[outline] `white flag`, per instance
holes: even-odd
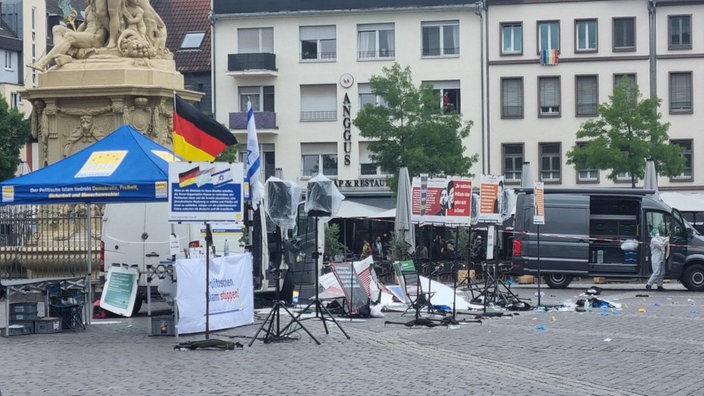
[[[211,175],[214,169],[214,167],[210,167],[205,169],[200,169],[196,177],[196,183],[198,187],[201,187],[206,184],[210,182],[211,182]]]
[[[247,149],[246,173],[249,186],[249,194],[251,203],[254,210],[258,209],[260,202],[260,196],[258,187],[260,178],[260,157],[253,110],[250,101],[247,102],[248,115],[247,130],[248,128]]]

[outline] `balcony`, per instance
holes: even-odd
[[[255,124],[258,132],[261,130],[273,130],[277,129],[276,120],[276,113],[269,111],[264,111],[260,112],[254,112]],[[229,128],[233,130],[243,129],[247,129],[247,112],[231,112],[229,115]]]
[[[242,54],[228,54],[228,72],[225,74],[235,77],[242,77],[253,76],[260,77],[264,76],[275,77],[278,75],[278,71],[276,67],[276,55],[271,53],[246,53]]]

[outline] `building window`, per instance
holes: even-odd
[[[625,182],[631,183],[631,173],[629,172],[621,172],[616,174],[616,178],[615,182],[620,183],[627,183]]]
[[[539,77],[539,116],[560,116],[560,81],[559,77]]]
[[[247,100],[251,101],[252,107],[255,112],[265,111],[274,112],[274,86],[242,86],[238,88],[239,95],[240,109],[241,112],[247,112]]]
[[[674,181],[691,181],[693,178],[692,155],[692,142],[691,138],[686,140],[672,140],[671,143],[680,146],[682,155],[686,160],[684,169],[682,173],[671,178]]]
[[[693,109],[692,102],[693,89],[692,82],[692,72],[672,72],[670,75],[670,113],[682,113],[691,114]]]
[[[504,177],[507,183],[520,183],[522,175],[523,157],[524,159],[523,150],[523,144],[503,144],[502,149],[503,153]]]
[[[364,142],[360,142],[359,146],[360,168],[360,175],[365,176],[381,176],[386,174],[371,158],[371,154],[368,148],[368,143]]]
[[[180,49],[197,49],[201,47],[203,40],[205,36],[204,30],[199,32],[187,32],[184,36],[183,40],[181,44]]]
[[[372,88],[371,84],[365,83],[358,83],[357,86],[357,90],[359,93],[359,107],[360,109],[364,107],[364,105],[369,104],[373,106],[386,106],[386,101],[382,96],[372,93]]]
[[[523,102],[523,78],[501,78],[501,84],[502,118],[523,118],[523,111],[524,107]]]
[[[370,83],[358,83],[359,103],[359,109],[363,108],[367,104],[374,106],[385,106],[386,104],[384,98],[378,95],[373,94]]]
[[[450,56],[459,54],[459,21],[448,21],[444,22],[422,22],[422,56]]]
[[[501,40],[502,44],[501,51],[501,55],[515,55],[522,54],[522,24],[518,21],[513,23],[501,23]]]
[[[598,75],[589,75],[587,76],[575,76],[575,92],[576,116],[596,116],[598,107]]]
[[[548,183],[559,183],[561,180],[561,162],[560,143],[540,143],[539,145],[541,162],[540,175],[541,181]]]
[[[625,18],[613,18],[613,51],[635,51],[635,18],[631,17]]]
[[[679,15],[675,16],[669,16],[669,49],[692,49],[691,32],[691,16],[687,15]]]
[[[336,60],[336,26],[300,26],[301,52],[301,60]]]
[[[583,169],[577,169],[577,183],[599,183],[599,173],[598,169],[585,168]],[[582,147],[586,144],[583,142],[576,142],[577,147]]]
[[[273,53],[273,28],[242,28],[238,30],[238,53],[242,54],[247,53]]]
[[[447,112],[456,111],[461,113],[461,103],[460,90],[459,88],[460,84],[459,80],[450,80],[446,81],[426,81],[433,86],[433,89],[441,98],[439,106]]]
[[[558,51],[560,47],[559,36],[559,21],[542,21],[538,23],[538,49],[539,51],[551,49],[558,49]]]
[[[372,176],[379,175],[379,168],[376,164],[372,163],[361,163],[360,166],[360,175],[367,176]]]
[[[263,144],[259,143],[259,148],[261,159],[261,163],[264,177],[263,180],[268,180],[269,177],[276,176],[276,170],[275,163],[276,165],[275,144]],[[239,144],[239,150],[238,156],[239,162],[246,163],[248,154],[246,144]]]
[[[597,37],[597,20],[593,19],[588,20],[578,20],[575,22],[576,38],[576,52],[594,52],[598,50]]]
[[[18,107],[22,105],[22,98],[20,93],[18,92],[12,92],[11,95],[11,100],[10,107],[14,109],[20,108]]]
[[[301,174],[304,177],[310,177],[318,175],[322,167],[322,174],[326,176],[337,176],[338,172],[337,167],[338,162],[337,153],[337,148],[335,143],[303,143],[301,146],[301,163],[302,167]]]
[[[12,58],[13,54],[11,51],[7,50],[5,50],[5,69],[10,70],[12,69]]]
[[[370,24],[358,25],[358,59],[384,59],[393,58],[395,54],[394,24],[391,23],[387,24]]]
[[[337,118],[337,102],[336,97],[337,93],[335,84],[327,84],[325,85],[303,85],[300,87],[301,99],[301,108],[300,121],[335,121]]]
[[[627,91],[627,96],[630,97],[631,90],[630,89],[631,87],[635,87],[637,82],[636,79],[636,74],[632,73],[626,73],[624,74],[614,74],[614,81],[613,83],[614,87],[618,84],[623,80],[626,82],[630,83],[629,88]]]
[[[337,154],[308,154],[306,155],[302,155],[302,176],[307,177],[317,176],[320,172],[321,163],[323,170],[323,175],[330,176],[337,176]]]

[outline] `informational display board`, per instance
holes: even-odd
[[[501,219],[501,208],[503,196],[503,176],[489,175],[482,175],[480,178],[480,197],[479,212],[476,220],[481,223],[498,223]]]
[[[107,277],[100,300],[100,307],[108,311],[127,317],[131,316],[133,308],[135,303],[137,291],[137,283],[139,276],[139,272],[134,268],[126,268],[113,266],[108,269]]]
[[[470,178],[456,177],[435,178],[423,177],[413,177],[411,198],[412,210],[412,222],[416,224],[431,224],[465,226],[470,226],[471,217],[472,182]]]
[[[362,310],[369,305],[369,296],[363,287],[357,274],[353,267],[353,263],[344,262],[346,263],[331,263],[330,266],[344,294],[348,305],[348,309],[351,314],[358,314]]]
[[[174,222],[239,222],[243,220],[243,163],[199,162],[171,162],[169,166],[169,206],[170,210],[169,221]]]
[[[254,323],[254,297],[252,277],[252,254],[248,252],[232,254],[224,257],[210,258],[209,271],[206,278],[206,258],[190,259],[178,259],[175,264],[178,282],[177,291],[177,302],[179,317],[176,327],[179,334],[205,332],[206,290],[205,279],[208,283],[208,292],[209,330],[216,330],[235,327]]]
[[[535,198],[534,206],[534,210],[535,210],[533,219],[535,225],[545,225],[544,196],[544,182],[536,182],[534,190],[534,200]]]
[[[406,260],[404,261],[397,261],[392,264],[395,275],[400,286],[400,290],[403,295],[402,301],[410,302],[410,299],[407,297],[405,280],[403,275],[404,273],[417,272],[413,260]]]

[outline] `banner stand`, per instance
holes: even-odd
[[[210,339],[210,331],[209,327],[210,323],[210,302],[209,293],[210,289],[209,285],[210,267],[210,252],[212,244],[212,235],[210,223],[206,222],[206,235],[205,239],[206,245],[206,255],[205,286],[205,340],[188,341],[184,343],[180,343],[173,347],[177,350],[185,349],[212,348],[223,350],[234,350],[236,345],[235,342],[219,339]],[[241,344],[237,343],[237,347],[242,348]]]

